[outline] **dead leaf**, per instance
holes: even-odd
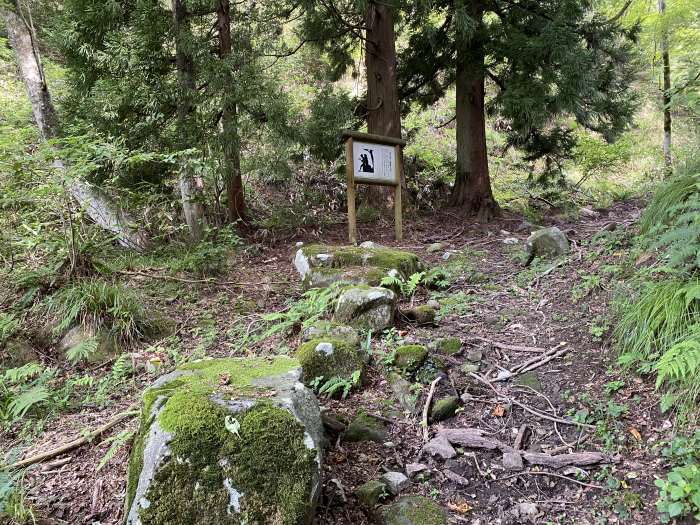
[[[456,503],[448,502],[447,505],[448,508],[453,511],[461,514],[465,514],[474,509],[466,502],[458,502]]]
[[[505,415],[506,410],[504,406],[500,404],[497,404],[494,408],[491,414],[495,417],[504,417]]]
[[[224,373],[219,376],[219,384],[222,385],[228,385],[230,382],[230,374],[226,373]]]
[[[633,427],[629,429],[629,431],[637,441],[642,441],[642,437],[640,431]]]

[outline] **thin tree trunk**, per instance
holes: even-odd
[[[457,35],[456,98],[457,169],[455,183],[450,199],[450,205],[462,208],[467,215],[477,215],[479,220],[487,221],[500,213],[492,192],[489,173],[485,128],[486,124],[484,102],[485,97],[484,78],[485,60],[484,49],[477,36],[467,37],[463,35]],[[469,13],[475,20],[480,21],[483,14],[483,6],[479,0],[472,0]],[[456,7],[459,8],[463,0],[456,0]]]
[[[383,3],[369,1],[365,16],[366,36],[365,55],[367,83],[367,127],[369,133],[397,138],[401,138],[401,121],[398,96],[394,20],[393,8]],[[382,208],[392,208],[392,192],[389,187],[371,186],[368,189],[368,199],[370,204]]]
[[[30,26],[22,16],[18,6],[14,3],[14,9],[0,8],[0,13],[5,21],[10,43],[15,53],[20,72],[26,86],[34,118],[38,127],[41,138],[47,140],[57,138],[59,134],[59,122],[45,78],[37,47]],[[141,252],[147,247],[148,241],[146,234],[136,226],[136,222],[98,187],[78,179],[67,180],[68,191],[96,224],[114,234],[117,240],[121,245]],[[66,170],[64,164],[58,158],[54,163],[54,167],[65,176]]]
[[[661,50],[663,66],[663,91],[662,95],[663,109],[663,150],[665,169],[668,176],[672,173],[672,163],[671,140],[672,132],[671,101],[671,71],[669,51],[668,33],[664,26],[661,35]],[[665,0],[658,0],[658,9],[662,19],[662,23],[665,23],[663,19],[665,14],[666,9]]]
[[[224,154],[223,175],[227,196],[228,217],[229,221],[234,222],[245,217],[245,199],[242,179],[240,149],[240,136],[238,130],[238,122],[237,105],[231,98],[229,92],[230,88],[224,88],[222,99],[222,125],[223,131],[221,135],[223,154]],[[222,60],[232,53],[230,6],[230,0],[219,0],[217,6],[217,20],[219,35],[219,55]],[[229,81],[231,76],[227,74]],[[225,71],[229,70],[224,66]]]
[[[184,0],[172,0],[172,7],[175,35],[176,61],[179,95],[177,117],[177,133],[179,141],[178,146],[181,150],[189,149],[193,143],[193,131],[196,125],[193,120],[195,84],[194,75],[194,63],[191,54],[187,48],[191,40],[191,34]],[[204,209],[202,198],[202,181],[195,176],[188,160],[183,158],[179,174],[179,182],[184,216],[193,240],[197,241],[203,239],[205,226]]]

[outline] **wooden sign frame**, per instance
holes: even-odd
[[[352,131],[346,131],[342,134],[345,139],[346,155],[347,196],[349,231],[349,241],[356,245],[358,240],[356,214],[356,184],[364,184],[390,186],[394,186],[395,232],[395,240],[402,241],[402,204],[401,193],[402,167],[402,149],[407,142],[401,139]],[[393,164],[394,177],[390,180],[385,177],[381,177],[371,180],[371,176],[356,180],[354,146],[356,142],[376,145],[385,147],[391,147],[394,153]],[[376,160],[372,157],[372,161]]]

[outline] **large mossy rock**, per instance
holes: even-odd
[[[304,342],[319,338],[328,337],[344,340],[354,345],[360,346],[361,341],[359,332],[355,328],[348,326],[335,323],[325,320],[320,320],[304,329],[301,337]]]
[[[339,297],[333,319],[334,322],[345,324],[358,328],[380,331],[393,325],[397,299],[394,292],[385,288],[362,286],[355,286],[345,290]]]
[[[413,373],[424,363],[428,356],[428,351],[425,346],[416,344],[400,345],[396,350],[394,356],[394,365],[403,371],[409,373]]]
[[[363,372],[364,366],[364,361],[357,346],[343,339],[325,337],[314,339],[301,345],[297,351],[297,357],[302,367],[303,380],[308,384],[315,379],[321,377],[327,380],[334,378],[348,379],[357,371]]]
[[[569,242],[565,234],[558,227],[551,227],[538,230],[532,233],[528,238],[525,247],[527,253],[529,257],[555,257],[567,254],[569,251]]]
[[[410,252],[395,250],[370,244],[362,246],[345,246],[311,245],[298,249],[295,255],[294,264],[306,287],[324,287],[336,282],[374,286],[378,285],[385,276],[400,274],[404,279],[420,270],[422,266],[417,256]]]
[[[272,523],[284,525],[309,525],[312,521],[320,488],[322,426],[318,403],[313,393],[299,382],[300,368],[297,360],[285,356],[270,360],[262,358],[206,360],[189,364],[161,378],[145,392],[139,432],[132,448],[127,480],[126,525],[162,525]]]
[[[447,525],[447,518],[445,510],[431,499],[421,496],[403,496],[394,503],[383,508],[381,524],[386,525]]]

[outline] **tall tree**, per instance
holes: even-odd
[[[458,167],[451,202],[466,212],[487,220],[497,212],[489,180],[485,134],[485,113],[499,116],[508,129],[508,145],[524,150],[526,160],[539,163],[543,174],[549,176],[559,171],[561,163],[574,143],[571,119],[611,140],[626,128],[633,112],[634,102],[629,90],[632,72],[628,61],[635,29],[626,30],[594,13],[590,0],[554,0],[513,2],[509,0],[436,0],[430,4],[418,3],[410,17],[410,42],[399,58],[399,81],[402,98],[428,104],[443,96],[452,83],[456,84],[457,100]]]
[[[178,148],[182,151],[190,149],[195,142],[197,126],[195,120],[196,116],[194,102],[196,90],[194,60],[192,54],[192,45],[193,37],[190,27],[189,15],[183,0],[172,0],[173,25],[175,36],[175,58],[178,82],[177,97],[177,126]],[[183,211],[192,238],[196,241],[201,240],[204,235],[205,222],[202,189],[202,181],[193,173],[190,159],[184,157],[179,164],[179,185],[182,199]]]
[[[661,30],[660,39],[660,45],[663,71],[662,75],[663,79],[662,102],[663,106],[663,151],[665,168],[668,175],[672,173],[672,155],[671,151],[672,139],[671,92],[671,68],[669,47],[668,30],[665,24],[664,16],[666,12],[666,0],[658,0],[658,9],[661,20],[663,26]]]
[[[245,217],[245,204],[244,189],[242,180],[240,151],[241,143],[238,128],[238,110],[236,101],[233,99],[231,86],[233,79],[230,73],[232,65],[226,62],[227,58],[231,56],[232,50],[231,21],[231,9],[230,0],[217,0],[217,25],[219,40],[219,57],[223,61],[222,66],[224,81],[228,86],[224,88],[222,96],[222,110],[221,114],[222,130],[221,137],[223,154],[224,158],[222,171],[227,195],[228,219],[233,222]]]

